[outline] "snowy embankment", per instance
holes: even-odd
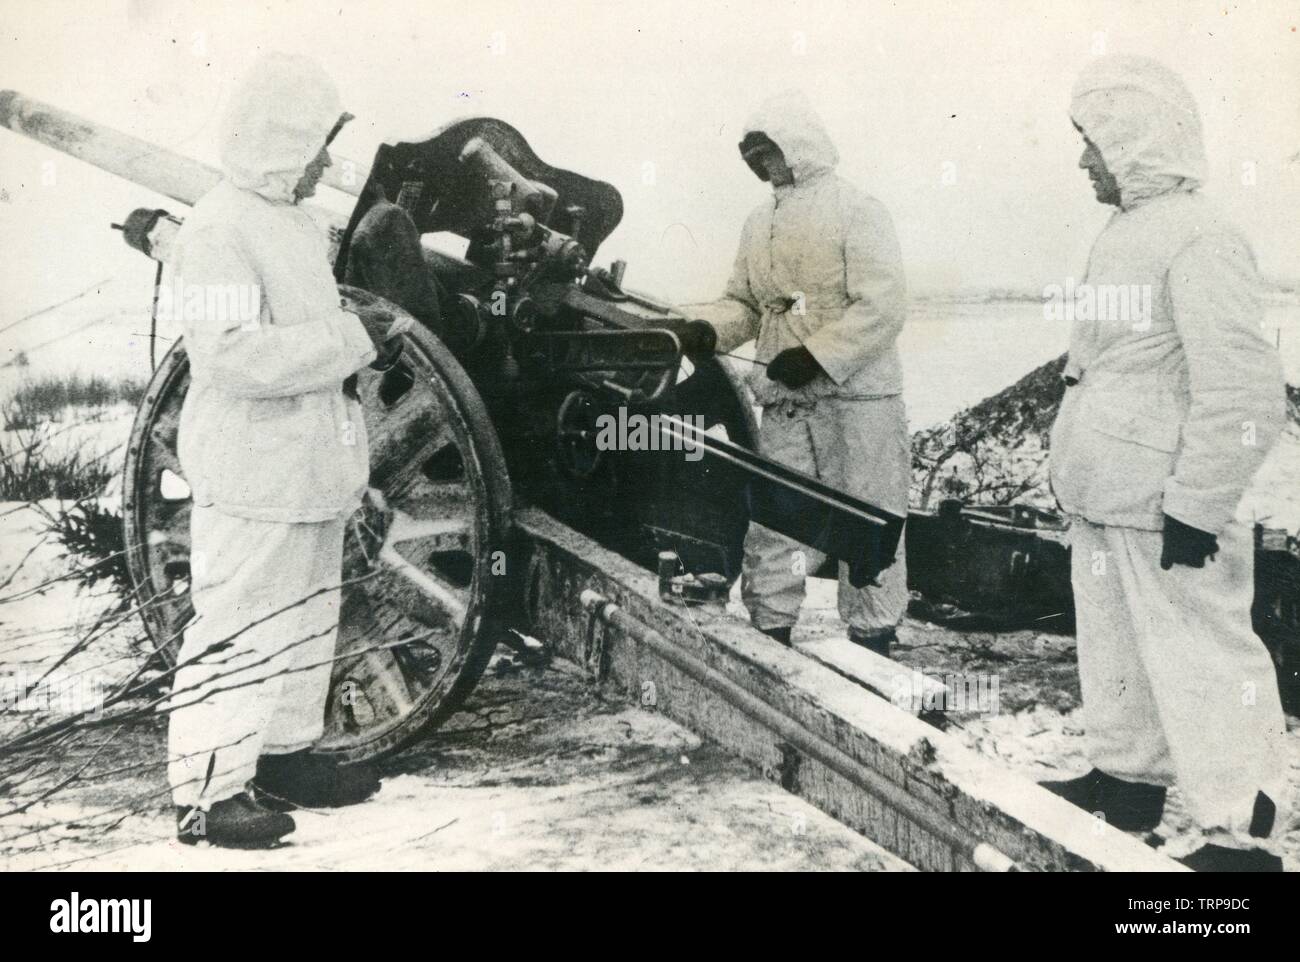
[[[1060,377],[1064,360],[1063,355],[1037,368],[1011,386],[955,415],[949,421],[913,434],[913,507],[933,508],[942,497],[957,497],[976,503],[1004,504],[1018,501],[1053,510],[1056,504],[1047,484],[1048,439],[1064,390]],[[1300,534],[1300,388],[1288,386],[1288,425],[1244,496],[1238,512],[1239,519]]]

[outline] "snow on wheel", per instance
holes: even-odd
[[[339,637],[320,751],[353,761],[390,754],[451,713],[480,677],[498,638],[496,618],[506,581],[500,562],[510,524],[511,486],[497,436],[476,389],[455,358],[435,337],[416,323],[407,335],[400,365],[383,374],[364,368],[357,381],[369,438],[372,489],[376,492],[349,521],[343,564],[344,594]],[[154,653],[174,665],[185,625],[194,614],[189,600],[191,495],[176,453],[181,408],[189,382],[188,360],[179,342],[156,370],[134,422],[125,468],[124,505],[128,566]],[[403,313],[393,304],[358,288],[340,287],[346,308],[364,317],[392,318]]]

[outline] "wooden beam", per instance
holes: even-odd
[[[809,657],[869,691],[914,715],[920,714],[925,705],[944,706],[952,704],[952,693],[945,683],[867,649],[843,636],[833,636],[795,643],[795,650]],[[898,696],[900,683],[906,683],[908,697],[906,706]]]

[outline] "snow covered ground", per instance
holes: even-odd
[[[113,756],[140,753],[154,763],[101,785],[67,793],[20,816],[0,820],[0,866],[7,870],[45,868],[111,870],[352,869],[387,870],[804,870],[907,871],[908,865],[660,715],[602,700],[574,668],[520,669],[499,658],[463,711],[430,738],[385,765],[381,793],[363,805],[325,812],[294,812],[297,830],[282,848],[267,852],[232,851],[176,844],[161,771],[164,734],[161,724],[135,733]]]
[[[237,852],[176,844],[164,774],[165,723],[152,713],[127,726],[96,729],[60,743],[56,752],[10,782],[12,760],[0,767],[0,869],[130,870],[245,869],[639,869],[908,870],[906,864],[661,715],[606,698],[573,666],[522,667],[500,652],[463,711],[449,720],[438,733],[387,763],[379,796],[346,811],[295,813],[299,828],[285,847],[269,852]],[[64,576],[75,561],[47,537],[44,502],[36,508],[0,503],[0,694],[0,739],[89,706],[137,668],[142,629],[134,616],[101,625],[118,600],[106,586],[86,591]],[[48,684],[23,701],[14,687],[51,671]],[[86,650],[55,667],[77,638],[96,637]],[[45,800],[32,796],[32,785],[62,786]]]

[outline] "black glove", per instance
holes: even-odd
[[[715,351],[717,344],[717,332],[710,323],[701,319],[690,320],[670,319],[663,327],[676,335],[682,346],[683,353],[687,355],[708,355]]]
[[[376,344],[377,357],[368,365],[372,369],[383,372],[387,372],[395,366],[403,353],[404,343],[402,337],[398,336],[385,341]],[[354,373],[344,380],[342,387],[345,397],[359,401],[358,384],[358,375]]]
[[[781,383],[790,389],[798,389],[810,383],[823,369],[807,348],[802,345],[781,352],[772,359],[767,368],[767,377]]]
[[[379,371],[386,371],[393,367],[400,358],[404,347],[404,341],[399,335],[388,340],[383,341],[376,345],[377,355],[376,359],[369,363],[369,367]]]
[[[1188,525],[1166,514],[1164,518],[1163,543],[1161,558],[1161,569],[1168,571],[1176,564],[1196,568],[1203,568],[1207,557],[1213,559],[1219,548],[1216,536]]]

